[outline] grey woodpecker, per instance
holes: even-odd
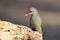
[[[26,16],[31,15],[30,20],[30,26],[32,30],[37,31],[38,31],[38,32],[43,34],[44,30],[44,25],[41,18],[37,9],[33,7],[28,9],[26,14],[24,15]]]

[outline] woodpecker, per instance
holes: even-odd
[[[41,18],[37,9],[33,7],[27,9],[27,14],[26,12],[25,16],[31,15],[30,20],[30,26],[33,31],[38,31],[38,32],[43,34],[44,30],[44,25]]]

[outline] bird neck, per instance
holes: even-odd
[[[31,17],[34,17],[39,16],[38,12],[33,12],[31,15]]]

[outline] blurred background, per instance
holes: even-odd
[[[38,9],[44,23],[44,40],[60,40],[60,0],[0,0],[0,19],[3,20],[9,21],[14,23],[17,24],[28,26],[30,26],[29,23],[29,21],[30,17],[25,17],[24,14],[27,9],[31,7],[34,7]]]

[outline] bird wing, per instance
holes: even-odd
[[[30,19],[30,26],[32,30],[36,31],[35,25],[33,19],[32,21],[32,16]],[[41,27],[43,33],[44,31],[44,25],[42,21],[41,22]]]
[[[44,26],[43,21],[41,25],[42,31],[43,33],[44,31]]]
[[[40,17],[41,19],[41,27],[43,33],[44,31],[44,24],[42,20],[42,17]]]
[[[30,26],[32,30],[36,31],[36,30],[33,20],[31,18],[30,22]],[[41,26],[42,32],[44,32],[44,25],[42,21]]]

